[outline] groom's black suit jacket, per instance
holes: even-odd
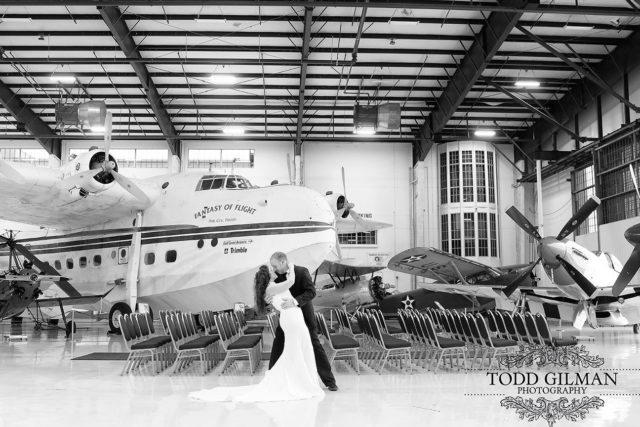
[[[289,289],[292,295],[296,300],[301,310],[307,327],[315,331],[316,329],[316,324],[313,303],[312,305],[312,300],[316,295],[315,287],[308,269],[302,266],[294,265],[295,280],[293,285]],[[279,283],[286,280],[286,274],[278,274],[275,283]]]

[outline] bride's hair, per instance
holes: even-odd
[[[255,297],[256,309],[257,313],[262,314],[266,311],[266,303],[265,298],[266,290],[270,282],[271,278],[270,274],[269,269],[266,265],[262,265],[259,269],[255,276]]]

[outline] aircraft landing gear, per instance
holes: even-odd
[[[634,334],[639,334],[640,332],[640,324],[634,324],[633,326],[633,330]]]
[[[121,334],[120,327],[118,320],[118,316],[128,314],[132,312],[128,304],[122,302],[118,302],[111,307],[109,314],[109,321],[110,333],[114,333]]]
[[[71,321],[68,321],[65,326],[66,339],[67,337],[68,339],[71,335],[73,330],[73,334],[75,334],[77,330],[76,325],[76,323]]]

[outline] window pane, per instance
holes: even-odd
[[[450,251],[449,250],[449,244],[448,221],[448,215],[442,215],[441,218],[441,249],[446,252]]]
[[[497,236],[496,219],[496,215],[492,213],[489,216],[490,220],[489,224],[490,228],[490,237],[491,255],[492,257],[496,257],[498,256],[497,245]]]
[[[477,199],[478,202],[486,202],[486,190],[485,163],[485,151],[476,151],[476,177]]]
[[[441,196],[441,203],[446,204],[448,200],[447,173],[447,153],[440,153],[440,174]]]
[[[459,176],[460,172],[459,165],[459,154],[456,150],[455,152],[449,152],[449,174],[450,196],[450,203],[458,203],[460,200],[460,191],[459,187],[460,183],[460,178]]]
[[[489,203],[495,203],[495,188],[494,165],[494,156],[492,152],[487,152],[487,179],[488,183]]]
[[[144,259],[145,265],[153,265],[155,262],[155,254],[152,252],[148,252],[150,253],[146,253]]]
[[[487,213],[478,213],[478,256],[488,256],[488,240],[487,217]]]
[[[94,267],[95,266],[100,266],[101,264],[101,255],[94,255],[93,260]]]
[[[255,153],[253,149],[234,150],[230,149],[190,149],[188,152],[188,168],[221,169],[234,167],[235,168],[250,168],[254,167]]]
[[[164,168],[168,167],[168,150],[164,149],[136,149],[135,159],[137,168]]]
[[[464,219],[465,250],[465,256],[475,256],[476,251],[475,248],[475,228],[474,213],[464,213],[463,217]]]
[[[167,251],[165,256],[165,260],[167,263],[171,263],[175,262],[177,258],[177,254],[176,250],[171,250]]]
[[[451,253],[458,255],[462,255],[461,250],[461,239],[460,218],[460,214],[456,213],[451,215]]]

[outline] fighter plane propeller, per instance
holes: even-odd
[[[614,284],[612,292],[614,296],[618,297],[622,293],[629,283],[640,267],[640,224],[636,224],[625,231],[625,238],[634,248],[629,258],[625,264],[616,281]],[[634,170],[632,165],[629,166],[634,186],[639,199],[640,201],[640,190],[639,190]]]
[[[566,250],[562,240],[575,231],[589,216],[594,211],[598,208],[600,201],[597,197],[592,196],[564,226],[556,237],[542,237],[528,219],[514,206],[510,207],[506,212],[509,217],[522,229],[539,243],[537,248],[539,257],[531,266],[528,270],[529,273],[541,260],[546,267],[555,268],[561,266],[573,277],[577,284],[589,298],[595,292],[596,288],[569,263],[565,260]],[[519,281],[515,280],[504,291],[505,295],[510,296],[518,287]]]

